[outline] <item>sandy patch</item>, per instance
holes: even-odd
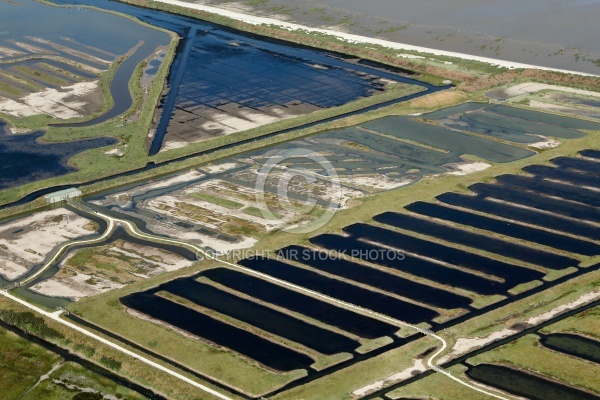
[[[382,175],[378,175],[374,176],[340,176],[340,180],[343,184],[352,185],[366,190],[383,191],[391,190],[397,188],[411,184],[414,181],[410,179],[391,179]],[[360,194],[356,197],[362,197]]]
[[[60,280],[51,279],[38,283],[29,289],[40,294],[52,297],[59,297],[68,298],[74,301],[78,300],[84,297],[91,296],[103,293],[107,291],[124,287],[124,285],[105,279],[73,271],[74,276]],[[92,280],[95,283],[91,284]]]
[[[506,328],[483,337],[469,338],[458,338],[451,352],[438,360],[436,364],[442,364],[459,356],[467,353],[475,349],[480,348],[496,341],[517,333],[523,329]],[[534,326],[550,319],[560,314],[580,306],[594,301],[600,297],[600,290],[588,293],[569,303],[561,305],[539,315],[528,319],[523,322],[523,326]]]
[[[50,253],[53,248],[70,240],[91,234],[89,228],[91,221],[65,209],[55,209],[55,210],[40,212],[33,215],[0,225],[0,259],[5,263],[0,263],[0,274],[7,276],[13,276],[21,271],[17,266],[28,269],[44,261],[45,257]],[[7,270],[2,269],[6,266]]]
[[[250,237],[236,237],[236,242],[233,243],[211,237],[200,233],[195,230],[186,230],[175,225],[171,222],[167,223],[157,221],[156,219],[132,212],[119,210],[121,213],[133,216],[146,222],[148,230],[175,238],[179,240],[193,242],[202,246],[210,247],[219,253],[224,254],[236,250],[244,249],[252,247],[257,243],[257,239]],[[145,208],[178,221],[183,221],[199,225],[210,227],[210,224],[202,223],[186,216],[174,215],[168,211],[155,209],[147,206]]]
[[[105,206],[112,204],[122,204],[125,199],[128,203],[134,195],[135,196],[154,190],[165,188],[182,183],[196,180],[202,178],[204,174],[196,170],[191,170],[191,171],[168,178],[157,181],[155,181],[120,192],[106,196],[104,199],[92,201],[93,204]]]
[[[84,59],[89,60],[93,62],[98,62],[104,64],[109,64],[113,61],[106,60],[92,55],[84,52],[79,51],[69,47],[58,44],[49,40],[37,37],[31,36],[27,36],[27,39],[40,43],[45,44],[58,50],[59,51],[64,52],[73,56]]]
[[[36,55],[51,54],[57,54],[56,52],[36,46],[35,45],[11,39],[11,40],[6,41],[16,46],[20,47],[20,48]]]
[[[596,299],[600,298],[600,290],[596,290],[596,291],[586,294],[575,300],[563,305],[557,307],[547,312],[537,316],[527,319],[524,323],[531,325],[536,325],[546,321],[564,312],[568,311],[572,309],[591,302],[596,300]]]
[[[484,170],[490,167],[491,165],[486,163],[480,162],[472,162],[474,163],[462,164],[456,165],[454,171],[447,173],[450,175],[456,175],[460,176]]]
[[[2,46],[0,46],[0,53],[2,56],[9,57],[20,56],[26,53],[19,51],[18,50]]]
[[[120,146],[105,152],[106,155],[113,155],[117,157],[121,157],[125,154],[125,150],[127,146]]]
[[[427,368],[422,359],[419,359],[414,362],[413,366],[406,369],[405,370],[390,376],[382,380],[374,382],[371,384],[363,387],[352,392],[353,395],[361,397],[366,395],[371,392],[378,390],[390,385],[390,384],[408,379],[417,374],[424,372]]]
[[[160,274],[164,272],[169,272],[174,271],[191,266],[192,262],[174,253],[168,252],[158,248],[131,243],[127,242],[123,242],[121,247],[113,246],[110,250],[122,254],[128,258],[143,260],[144,263],[151,264],[157,267],[147,274],[148,276],[152,276]]]
[[[75,301],[84,297],[96,295],[111,290],[123,287],[128,283],[158,275],[168,271],[174,271],[191,266],[193,262],[173,253],[165,251],[159,248],[141,245],[124,241],[118,241],[112,244],[101,247],[102,253],[98,252],[101,262],[109,262],[116,259],[120,262],[118,271],[112,272],[97,267],[91,262],[84,265],[76,266],[69,264],[69,260],[77,253],[72,253],[60,264],[60,271],[51,278],[32,287],[33,291],[52,297],[67,297]]]
[[[10,280],[15,280],[25,274],[29,270],[24,266],[19,264],[11,260],[2,258],[4,259],[0,259],[0,273],[5,279]]]
[[[46,114],[59,119],[67,119],[80,117],[84,115],[80,112],[88,103],[79,98],[88,95],[97,90],[99,90],[98,81],[92,82],[80,82],[70,86],[61,87],[60,90],[49,88],[39,92],[29,94],[17,100],[5,99],[0,97],[0,112],[18,117],[23,117]]]
[[[240,166],[240,164],[232,162],[227,162],[229,163],[224,163],[213,165],[211,165],[203,167],[203,168],[206,172],[211,174],[220,173],[233,169],[239,166]]]
[[[405,53],[401,53],[397,54],[397,57],[411,59],[423,59],[426,57],[411,54]]]
[[[549,149],[558,147],[561,143],[557,140],[552,138],[549,138],[546,140],[530,144],[527,146],[539,149]]]
[[[519,96],[525,94],[529,94],[534,93],[545,90],[559,91],[571,93],[588,96],[600,97],[600,93],[592,91],[578,89],[562,86],[546,84],[529,82],[513,86],[506,89],[502,91],[503,96],[504,96],[508,99]]]

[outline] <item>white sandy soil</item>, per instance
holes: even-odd
[[[458,175],[460,176],[484,170],[490,167],[491,165],[486,163],[480,162],[475,162],[471,163],[465,164],[460,164],[455,166],[456,170],[448,173],[450,175]]]
[[[80,97],[89,94],[99,89],[97,80],[90,82],[80,82],[70,86],[61,87],[61,90],[50,88],[34,93],[29,94],[17,100],[7,99],[0,97],[0,113],[3,113],[18,117],[24,117],[36,115],[49,115],[56,118],[63,119],[74,118],[84,116],[79,112],[88,104],[84,101],[81,101]]]
[[[499,331],[495,332],[483,337],[467,338],[458,338],[450,353],[438,360],[436,364],[442,364],[461,355],[469,352],[475,349],[479,348],[516,333],[521,330],[506,328]],[[536,325],[546,321],[556,316],[569,310],[596,300],[600,297],[600,290],[585,294],[571,302],[554,308],[542,314],[523,321],[524,325]]]
[[[146,184],[125,191],[112,194],[100,200],[91,201],[94,204],[105,206],[111,204],[120,204],[123,202],[123,198],[131,199],[131,197],[145,193],[149,191],[164,188],[178,184],[198,179],[204,176],[204,174],[196,170],[192,170],[187,172],[179,174],[169,178],[156,181],[152,181]]]
[[[11,280],[15,279],[35,265],[42,262],[51,250],[58,245],[66,242],[75,238],[91,234],[92,232],[85,228],[91,221],[81,217],[76,214],[64,209],[55,209],[55,210],[40,212],[33,215],[0,225],[0,274]]]
[[[383,388],[390,385],[391,383],[399,381],[403,381],[410,378],[414,375],[426,371],[427,368],[422,359],[418,359],[414,361],[414,365],[400,372],[390,376],[382,380],[374,382],[371,384],[363,387],[352,392],[353,395],[362,397],[369,393]]]
[[[235,168],[239,166],[240,166],[240,164],[232,162],[227,162],[229,163],[224,163],[206,166],[202,168],[209,174],[221,173]]]
[[[560,141],[557,140],[552,138],[547,138],[546,140],[530,144],[529,143],[529,147],[531,147],[539,149],[549,149],[558,147],[560,145]]]
[[[84,297],[96,295],[114,289],[123,287],[124,285],[105,279],[73,271],[75,275],[71,277],[58,280],[53,278],[39,283],[31,287],[30,290],[43,295],[53,297],[61,297],[70,299],[76,301]],[[93,285],[86,282],[91,279],[95,281]]]
[[[122,287],[125,285],[99,276],[82,273],[66,266],[67,260],[76,253],[71,253],[70,257],[61,262],[61,268],[67,268],[74,276],[63,277],[55,276],[32,287],[33,291],[47,296],[58,297],[67,297],[75,301],[87,296],[91,296]],[[121,242],[120,246],[112,245],[109,251],[121,254],[132,260],[139,260],[140,263],[153,265],[155,267],[147,270],[147,274],[131,273],[137,277],[146,278],[170,271],[175,271],[189,266],[193,263],[176,254],[164,251],[160,249],[127,242]]]
[[[513,86],[508,88],[503,91],[503,95],[508,99],[516,97],[525,94],[530,94],[545,90],[559,91],[587,96],[600,97],[600,93],[592,91],[578,89],[562,86],[529,82]]]

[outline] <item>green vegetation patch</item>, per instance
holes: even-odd
[[[471,364],[489,363],[506,365],[528,371],[533,371],[550,378],[558,380],[568,385],[576,386],[600,393],[600,383],[597,378],[597,365],[593,363],[545,348],[539,341],[539,335],[527,335],[505,345],[474,357],[467,361]]]
[[[123,400],[133,400],[144,399],[144,397],[135,392],[120,385],[106,378],[100,376],[75,363],[67,362],[51,373],[48,378],[42,381],[23,396],[22,400],[62,400],[66,399],[79,400],[99,400],[109,398],[115,398]]]
[[[544,333],[572,333],[579,334],[600,340],[600,305],[589,309],[570,317],[548,326],[541,331]]]
[[[0,320],[10,325],[16,326],[26,332],[45,339],[59,339],[63,337],[61,333],[47,326],[45,322],[42,318],[35,315],[31,312],[18,312],[11,310],[0,310]]]
[[[461,399],[478,400],[489,400],[490,397],[469,388],[441,374],[436,373],[394,390],[386,393],[386,397],[393,399],[401,399],[414,398],[434,400]],[[466,367],[458,365],[447,369],[454,376],[465,380],[464,374]]]
[[[36,79],[52,85],[56,85],[61,86],[67,85],[69,82],[45,71],[41,69],[35,68],[28,66],[23,65],[12,67],[16,70],[24,74],[32,77]]]
[[[205,193],[191,193],[192,196],[201,200],[217,205],[232,209],[239,209],[245,206],[238,202],[220,197],[212,195]]]
[[[48,372],[54,364],[58,363],[62,359],[58,356],[40,347],[4,329],[0,329],[0,389],[1,397],[5,399],[17,399],[38,381],[40,376]]]

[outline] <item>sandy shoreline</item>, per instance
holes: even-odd
[[[267,24],[268,25],[275,25],[290,30],[300,30],[331,35],[349,42],[379,45],[390,48],[400,50],[416,51],[441,56],[455,57],[463,59],[483,62],[489,64],[512,69],[518,68],[529,69],[537,69],[586,76],[599,76],[599,75],[580,72],[569,70],[547,67],[521,63],[484,57],[417,46],[379,39],[327,29],[315,28],[270,18],[254,16],[238,12],[215,7],[186,2],[177,0],[156,0],[159,2],[206,12],[223,16],[250,24],[255,25]]]

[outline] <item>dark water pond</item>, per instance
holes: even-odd
[[[306,346],[324,354],[334,354],[342,352],[351,352],[360,345],[358,342],[336,333],[326,330],[260,304],[249,301],[190,278],[175,280],[161,286],[156,290],[164,290],[186,299],[194,303],[211,309],[262,329]]]
[[[519,190],[527,190],[536,192],[555,197],[559,197],[565,199],[596,207],[600,207],[600,198],[597,191],[591,190],[570,185],[560,184],[560,183],[543,180],[535,177],[529,177],[513,175],[502,175],[495,178],[502,185],[515,188]]]
[[[590,256],[600,254],[600,246],[593,243],[545,231],[514,223],[499,220],[435,204],[421,202],[417,202],[406,206],[407,210],[426,216],[441,219],[455,223],[493,232],[506,236],[513,237],[578,254],[581,254]]]
[[[337,280],[275,260],[263,258],[243,259],[240,264],[252,269],[324,294],[407,322],[416,323],[428,321],[438,316],[437,312],[398,299]]]
[[[366,224],[356,224],[343,228],[345,232],[357,238],[376,242],[445,262],[475,271],[481,272],[504,279],[509,287],[543,277],[543,273],[529,269],[520,267],[465,251],[426,240],[420,239],[413,236]]]
[[[77,170],[67,163],[74,156],[86,150],[117,144],[118,140],[113,138],[101,138],[60,143],[43,143],[38,139],[44,135],[43,131],[29,134],[17,135],[8,134],[0,135],[0,157],[2,161],[0,168],[0,188],[5,189],[23,185],[35,181],[60,176]]]
[[[485,213],[551,229],[593,239],[600,240],[600,228],[584,222],[561,217],[566,216],[577,219],[585,219],[593,221],[600,221],[600,210],[590,207],[553,199],[525,192],[503,190],[500,186],[497,191],[502,194],[504,200],[511,203],[503,203],[487,200],[484,195],[472,196],[455,193],[448,193],[438,196],[437,200],[449,204]],[[513,205],[513,203],[527,206],[535,209],[527,209]],[[551,211],[552,214],[543,213],[536,210],[537,209]],[[492,197],[496,197],[493,193],[489,193]]]
[[[559,157],[551,160],[554,164],[562,168],[575,170],[587,174],[598,177],[600,177],[600,162],[599,162],[577,158]]]
[[[223,268],[218,268],[203,272],[202,276],[209,278],[213,281],[263,301],[268,302],[301,314],[364,338],[371,339],[394,334],[399,328],[388,324],[350,311],[285,288],[243,273]]]
[[[600,187],[600,179],[596,176],[576,171],[574,171],[537,165],[526,167],[522,170],[528,173],[542,177],[545,179],[556,180],[567,183],[573,184],[577,186],[581,185],[595,188]]]
[[[138,293],[121,298],[121,302],[126,306],[160,320],[219,345],[235,351],[271,368],[282,371],[288,371],[307,368],[314,362],[310,357],[269,341],[249,332],[219,321],[184,306],[149,293]]]
[[[597,400],[599,397],[589,393],[546,379],[518,370],[502,366],[487,364],[479,364],[479,365],[468,368],[467,375],[474,379],[487,385],[493,386],[505,391],[534,400]]]
[[[517,204],[542,210],[549,212],[586,220],[595,221],[599,220],[600,216],[600,209],[584,204],[571,202],[534,192],[528,192],[523,189],[513,188],[501,185],[479,184],[474,184],[468,188],[482,197],[489,197],[506,201]]]
[[[389,249],[360,241],[355,238],[328,234],[323,234],[310,239],[310,242],[324,248],[350,254],[355,251],[357,258],[385,267],[401,271],[452,287],[462,288],[472,292],[486,295],[497,294],[509,289],[506,284],[491,280],[453,268],[446,267],[442,265],[406,254],[403,260],[385,257],[374,260],[367,254],[385,254]]]
[[[299,246],[289,246],[278,251],[278,255],[287,259],[304,264],[322,271],[375,287],[387,292],[395,294],[426,304],[447,309],[466,307],[472,302],[469,298],[452,293],[408,279],[394,275],[333,256],[323,252],[318,252]],[[374,260],[395,258],[397,254],[388,254],[384,252],[377,255]]]
[[[600,151],[596,150],[592,150],[588,149],[581,152],[580,153],[582,156],[596,159],[600,160]]]
[[[600,364],[600,341],[590,339],[580,336],[572,334],[567,334],[557,333],[543,336],[540,341],[545,346],[551,349],[588,360]]]
[[[576,266],[579,262],[573,258],[547,252],[523,245],[474,233],[464,230],[403,214],[389,212],[373,217],[376,221],[396,227],[413,231],[450,242],[459,244],[527,262],[532,264],[541,266],[552,269],[564,269],[572,266]]]

